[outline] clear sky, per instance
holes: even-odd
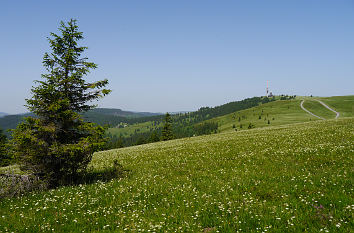
[[[274,94],[309,95],[325,96],[354,94],[354,0],[348,0],[298,0],[294,1],[252,0],[242,1],[188,0],[168,1],[164,0],[94,1],[64,0],[54,1],[1,0],[0,5],[0,112],[15,113],[27,112],[24,99],[31,97],[30,90],[34,80],[40,80],[44,70],[42,66],[43,53],[50,51],[46,38],[50,32],[57,32],[60,20],[67,21],[71,18],[77,19],[80,30],[84,32],[85,38],[81,44],[88,46],[87,57],[98,65],[97,69],[89,75],[88,80],[100,80],[106,78],[110,81],[109,88],[114,91],[98,103],[100,107],[120,108],[125,110],[159,112],[196,110],[203,106],[215,106],[249,97],[264,95],[267,79]]]

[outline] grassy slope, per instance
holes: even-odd
[[[333,111],[331,111],[323,106],[322,104],[315,100],[307,99],[306,99],[303,104],[303,105],[306,109],[310,111],[316,115],[321,117],[325,119],[334,119],[336,115]]]
[[[212,229],[222,232],[249,231],[293,232],[329,230],[331,232],[349,232],[354,226],[353,218],[354,204],[353,184],[354,118],[321,121],[227,133],[162,142],[96,153],[91,164],[95,170],[106,170],[116,158],[126,168],[131,170],[130,176],[109,182],[61,188],[47,192],[25,196],[20,198],[0,201],[0,232],[13,231],[24,231],[41,232],[54,230],[58,232],[71,231],[115,231],[200,232]]]
[[[319,119],[307,113],[300,108],[301,99],[305,99],[304,107],[315,114],[326,119],[333,119],[336,114],[329,110],[313,99],[319,99],[334,109],[340,112],[340,117],[350,117],[354,116],[354,96],[339,96],[337,97],[299,97],[293,100],[287,100],[272,102],[248,109],[229,114],[211,119],[206,121],[213,121],[219,123],[219,132],[234,130],[233,126],[234,124],[237,130],[241,130],[248,129],[249,123],[252,123],[255,128],[305,122]],[[146,127],[151,126],[152,122],[147,122],[143,123],[140,123],[129,125],[125,128],[112,128],[108,129],[109,132],[118,136],[122,133],[122,134],[127,136],[134,133],[134,131],[139,129],[142,132],[146,132],[151,129]],[[241,121],[238,121],[239,117],[241,117]],[[262,119],[258,119],[260,115]],[[242,123],[242,128],[239,127]]]
[[[301,100],[296,99],[294,100],[290,100],[278,101],[269,103],[234,113],[230,114],[220,117],[212,119],[211,121],[215,121],[219,123],[219,129],[221,132],[233,130],[233,125],[235,125],[238,130],[247,129],[250,122],[257,128],[262,127],[282,125],[287,124],[304,122],[312,120],[317,120],[311,116],[300,108],[300,104]],[[268,125],[268,119],[271,122]],[[239,127],[242,123],[242,128]],[[261,119],[258,117],[261,116]],[[241,121],[238,119],[241,118]]]
[[[121,133],[123,137],[124,136],[129,136],[130,134],[134,134],[135,130],[138,130],[139,133],[146,132],[150,131],[150,128],[154,128],[153,129],[156,127],[162,126],[162,124],[158,124],[155,126],[153,126],[153,122],[151,121],[147,121],[149,122],[138,123],[130,125],[124,128],[109,128],[108,131],[110,133],[113,135],[117,135],[118,137]]]
[[[319,99],[325,103],[330,107],[334,109],[339,112],[340,112],[340,117],[350,117],[354,116],[354,95],[350,95],[352,96],[342,96],[326,97],[317,98]]]
[[[113,135],[119,136],[121,134],[127,136],[134,133],[134,131],[139,129],[141,133],[142,132],[146,132],[151,129],[146,127],[148,126],[152,127],[152,122],[148,122],[132,124],[124,128],[109,128],[108,131]],[[283,117],[290,119],[287,121],[277,121],[276,125],[301,122],[308,120],[311,118],[302,113],[300,114],[295,114],[295,115],[291,112],[286,111],[287,105],[280,104],[279,107],[281,109],[280,114],[286,114],[288,115]],[[219,126],[221,126],[218,131],[222,132],[226,130],[230,130],[235,122],[232,118],[235,114],[231,113],[233,114],[228,114],[224,116],[214,118],[206,121],[215,121],[219,122]],[[276,106],[280,103],[286,103],[289,101],[279,101],[275,102],[270,102],[274,104],[270,107]],[[250,121],[245,120],[241,122],[246,130],[247,126]],[[263,122],[262,126],[270,126]],[[238,111],[242,113],[248,110]],[[162,123],[156,126],[161,126],[164,124]],[[256,127],[260,127],[259,126],[258,121]],[[294,104],[290,104],[292,106],[296,106]],[[303,117],[299,117],[299,115],[303,115]],[[273,108],[278,108],[277,106]],[[256,109],[259,107],[255,107]],[[298,120],[291,120],[296,119]],[[258,114],[257,117],[258,120]],[[247,114],[248,116],[248,111]]]
[[[329,110],[313,99],[318,99],[323,101],[335,110],[340,112],[340,117],[350,117],[354,116],[353,108],[354,104],[354,96],[339,96],[341,97],[312,98],[302,97],[292,100],[278,101],[265,104],[255,107],[230,114],[219,117],[209,120],[210,121],[215,121],[219,123],[219,131],[222,132],[234,130],[233,126],[234,124],[237,130],[241,130],[248,129],[249,123],[252,123],[255,128],[271,126],[275,126],[296,123],[318,120],[319,119],[308,114],[300,108],[301,99],[305,99],[304,107],[315,114],[326,119],[334,119],[335,113]],[[260,115],[262,119],[258,119]],[[238,121],[240,117],[242,121]],[[242,123],[242,128],[239,127]]]
[[[247,106],[254,106],[256,103],[261,102],[260,97],[252,97],[254,98],[243,99],[245,100],[232,102],[226,104],[210,108],[202,108],[197,111],[193,112],[190,117],[195,120],[195,116],[205,116],[207,112],[213,116],[221,114],[221,113],[230,112],[234,109],[243,109]],[[144,133],[156,128],[157,127],[161,128],[164,124],[161,122],[155,126],[153,121],[154,120],[142,123],[138,123],[127,125],[127,127],[122,128],[116,127],[108,129],[108,132],[113,135],[118,136],[120,135],[127,136],[134,134],[135,131],[142,133]],[[180,122],[176,122],[182,119],[176,120],[175,118],[176,124],[182,123]],[[275,99],[280,99],[280,96],[276,96]],[[163,116],[159,119],[163,121]],[[258,99],[257,101],[254,99]]]

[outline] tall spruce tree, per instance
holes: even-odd
[[[162,130],[162,135],[161,139],[164,141],[170,140],[173,139],[172,124],[172,119],[169,113],[167,112],[165,116],[163,129]]]
[[[84,171],[91,160],[93,153],[104,144],[104,129],[91,123],[85,122],[79,113],[95,108],[89,103],[108,94],[111,90],[103,89],[108,83],[108,79],[89,83],[84,80],[84,76],[97,67],[95,63],[89,62],[87,57],[81,57],[87,47],[78,46],[78,41],[83,40],[83,33],[79,32],[76,20],[71,19],[67,24],[61,21],[59,29],[60,34],[51,33],[48,39],[52,52],[44,54],[43,64],[48,73],[42,75],[43,81],[36,81],[39,85],[32,88],[32,99],[26,99],[28,109],[35,114],[35,118],[29,117],[14,130],[12,143],[15,157],[20,163],[22,169],[36,174],[43,178],[47,178],[52,186],[71,181]]]

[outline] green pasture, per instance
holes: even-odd
[[[319,102],[313,99],[306,99],[303,104],[304,109],[305,108],[314,114],[325,119],[334,119],[336,115],[333,111],[331,111],[325,107]]]
[[[126,175],[108,182],[100,182],[64,187],[40,193],[33,193],[16,198],[0,200],[0,232],[193,232],[351,232],[354,227],[354,194],[353,189],[354,173],[354,118],[344,118],[336,120],[318,121],[282,126],[275,126],[235,132],[231,131],[223,133],[155,143],[95,153],[91,165],[94,172],[102,172],[111,167],[116,159],[127,171]],[[307,119],[310,118],[294,110],[300,101],[283,102],[281,107],[264,109],[264,117],[267,113],[272,117],[279,111],[291,110],[293,115]],[[254,114],[259,115],[261,107],[248,111],[248,116]],[[285,117],[281,119],[276,118],[271,125],[278,120],[287,121]]]
[[[354,95],[349,95],[351,96],[339,96],[327,97],[323,97],[317,98],[322,101],[330,107],[339,112],[340,112],[340,116],[338,117],[350,117],[354,116]]]
[[[292,100],[280,100],[264,104],[251,108],[208,120],[209,121],[214,121],[219,123],[219,132],[242,130],[248,129],[250,122],[253,128],[258,128],[272,126],[276,126],[297,123],[321,120],[313,116],[304,111],[300,106],[301,101],[305,100],[303,105],[306,109],[315,114],[326,119],[335,119],[336,114],[326,108],[317,101],[315,100],[317,99],[322,101],[335,110],[340,112],[340,117],[354,117],[354,96],[341,96],[337,97],[298,97]]]
[[[252,128],[256,128],[272,126],[276,126],[297,123],[320,120],[320,119],[309,114],[300,108],[300,104],[303,99],[305,101],[303,106],[314,114],[327,119],[334,119],[336,114],[329,110],[319,103],[316,99],[320,100],[335,110],[340,112],[340,117],[350,117],[354,116],[354,96],[317,97],[311,97],[299,96],[295,99],[289,100],[279,100],[261,105],[248,109],[207,120],[207,122],[218,122],[219,126],[219,132],[242,130],[247,129],[251,122]],[[136,132],[146,132],[153,128],[164,125],[161,123],[153,127],[153,122],[147,122],[128,125],[124,128],[109,128],[108,132],[114,135],[128,136]]]
[[[149,122],[137,123],[129,125],[127,123],[127,126],[122,128],[114,127],[116,128],[110,128],[106,131],[113,135],[120,136],[118,135],[126,136],[130,136],[130,135],[135,133],[136,132],[141,133],[150,131],[150,129],[155,129],[155,127],[161,127],[162,125],[162,123],[157,123],[156,126],[155,126],[153,121],[147,121]]]
[[[250,122],[254,128],[282,125],[286,124],[299,123],[309,121],[318,120],[304,111],[300,107],[301,100],[295,99],[293,100],[280,100],[273,102],[267,103],[262,105],[230,114],[215,118],[209,121],[215,121],[219,123],[219,131],[222,132],[233,130],[243,130],[248,129]]]

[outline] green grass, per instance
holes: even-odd
[[[219,131],[222,132],[238,129],[236,130],[243,130],[247,129],[250,122],[256,128],[281,125],[304,122],[318,119],[303,111],[300,107],[301,100],[297,99],[293,100],[281,100],[272,102],[248,109],[237,112],[216,118],[209,120],[214,121],[219,123]]]
[[[326,119],[334,119],[336,114],[326,108],[317,101],[315,99],[321,100],[322,101],[335,110],[340,112],[340,117],[354,117],[354,96],[317,97],[307,97],[299,96],[295,99],[291,100],[280,100],[244,110],[207,120],[208,121],[218,122],[219,126],[219,132],[233,131],[238,130],[243,130],[248,129],[248,125],[251,123],[254,128],[266,127],[271,126],[275,126],[319,120],[318,118],[309,114],[300,108],[300,104],[303,99],[305,100],[304,107],[315,114]],[[147,122],[130,125],[124,128],[111,128],[107,130],[113,135],[117,135],[128,136],[138,130],[138,132],[145,132],[149,131],[153,123],[154,122]],[[260,115],[262,119],[258,119]],[[238,120],[240,116],[241,121]],[[161,124],[156,126],[163,126]]]
[[[330,107],[334,109],[339,112],[340,112],[340,116],[338,117],[350,117],[354,116],[354,95],[350,95],[352,96],[339,96],[329,97],[325,97],[317,98],[322,101]]]
[[[235,125],[238,130],[248,129],[249,122],[253,124],[255,128],[288,124],[304,122],[318,119],[303,111],[300,107],[301,100],[295,99],[297,100],[287,100],[272,102],[255,107],[208,120],[206,122],[218,122],[219,126],[219,132],[223,132],[233,130],[232,126]],[[124,128],[109,128],[108,131],[113,135],[119,135],[128,136],[134,133],[136,129],[140,132],[146,132],[150,129],[146,127],[152,125],[152,122],[144,122],[146,123],[141,123],[130,125]],[[237,121],[239,117],[241,117],[241,121]],[[259,116],[262,116],[261,120],[259,120]],[[271,122],[268,125],[268,119]],[[242,125],[242,128],[239,126]],[[161,126],[161,124],[157,126]]]
[[[248,109],[229,114],[209,120],[210,121],[218,122],[219,126],[219,132],[223,132],[239,130],[247,130],[250,122],[254,128],[259,128],[271,126],[277,126],[289,124],[321,120],[313,116],[301,109],[300,104],[303,99],[305,100],[304,107],[315,114],[326,119],[335,119],[336,114],[326,108],[317,101],[315,99],[321,100],[322,101],[335,110],[340,112],[340,117],[354,117],[354,96],[340,96],[338,97],[298,97],[292,100],[280,100],[261,105]]]
[[[112,166],[115,159],[131,172],[129,176],[103,183],[65,187],[40,193],[35,193],[17,198],[0,200],[0,232],[49,232],[53,229],[57,232],[95,232],[99,231],[114,232],[202,232],[208,229],[218,232],[308,232],[350,232],[353,228],[354,199],[353,186],[354,118],[322,121],[225,133],[156,143],[95,153],[91,166],[96,171],[102,171]],[[290,107],[297,103],[290,102]]]
[[[322,105],[322,104],[315,100],[311,99],[305,99],[303,106],[305,108],[314,114],[325,119],[334,119],[336,115],[334,112],[328,109]]]
[[[162,124],[161,123],[154,126],[152,121],[147,121],[149,122],[138,123],[130,125],[125,126],[127,127],[121,128],[109,128],[107,131],[113,135],[115,135],[120,136],[118,135],[126,136],[130,136],[130,135],[135,133],[135,131],[141,133],[150,131],[151,127],[153,129],[156,127],[162,126]]]

